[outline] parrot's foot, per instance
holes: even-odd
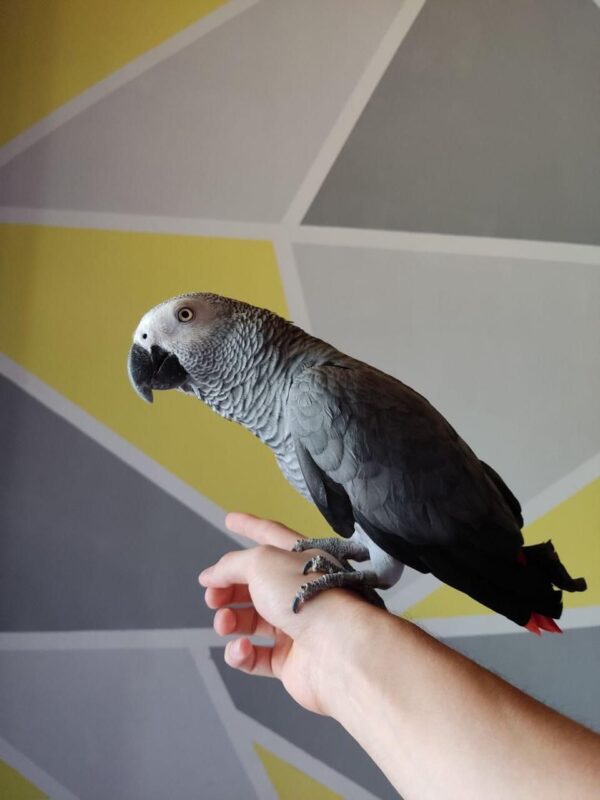
[[[370,554],[368,549],[349,539],[345,539],[340,537],[331,537],[320,539],[302,539],[298,540],[292,549],[297,552],[301,552],[310,549],[317,549],[325,551],[346,566],[348,558],[358,562],[369,560]]]
[[[319,573],[332,574],[340,572],[340,565],[334,563],[323,556],[319,555],[306,562],[303,570],[303,574],[306,575],[310,573]],[[349,572],[353,571],[352,567],[342,565],[341,571],[345,572]]]
[[[378,578],[375,572],[369,571],[335,571],[329,572],[332,563],[322,557],[317,557],[309,562],[305,568],[305,573],[318,570],[306,568],[320,558],[325,562],[328,572],[315,580],[301,586],[294,599],[292,609],[294,613],[298,613],[303,604],[321,592],[333,588],[343,588],[350,589],[359,593],[369,602],[378,607],[385,609],[385,604],[374,588],[378,583]]]

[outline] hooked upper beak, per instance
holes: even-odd
[[[183,384],[188,377],[186,372],[175,355],[154,344],[149,351],[135,343],[129,352],[128,363],[128,372],[131,384],[140,397],[149,403],[153,402],[153,389],[162,390],[177,388]]]

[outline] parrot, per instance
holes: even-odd
[[[421,394],[390,375],[344,353],[270,310],[214,293],[194,292],[167,299],[143,315],[135,331],[128,356],[128,377],[138,395],[151,404],[154,390],[176,390],[197,398],[221,416],[245,427],[271,449],[282,474],[299,493],[315,504],[337,536],[299,540],[294,550],[320,549],[321,554],[307,560],[303,574],[321,573],[300,587],[291,604],[295,612],[317,594],[331,588],[347,588],[386,608],[378,590],[391,588],[400,578],[405,566],[434,577],[532,632],[562,632],[556,622],[562,614],[562,590],[579,593],[587,588],[585,578],[571,578],[550,541],[526,546],[522,534],[523,518],[519,501],[494,469],[479,458],[442,415]]]

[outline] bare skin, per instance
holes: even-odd
[[[369,604],[347,590],[329,590],[306,603],[299,614],[293,614],[290,601],[303,583],[318,578],[319,574],[302,575],[306,561],[320,551],[290,552],[299,535],[273,522],[234,512],[225,520],[229,529],[254,541],[259,546],[229,553],[200,575],[208,606],[215,610],[214,628],[219,635],[237,637],[226,644],[225,659],[230,666],[251,674],[278,678],[296,701],[311,711],[335,718],[371,756],[406,800],[494,798],[562,800],[567,797],[589,800],[600,796],[600,737],[538,702],[424,633],[416,626]],[[272,638],[274,647],[254,645],[248,637],[255,634]],[[237,604],[246,604],[246,608],[230,608]]]

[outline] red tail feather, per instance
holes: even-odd
[[[562,633],[562,631],[555,621],[550,617],[544,616],[534,612],[532,616],[537,624],[542,630],[553,633]]]
[[[555,621],[550,617],[542,615],[533,611],[528,622],[525,626],[529,631],[539,636],[541,635],[541,630],[552,633],[562,633],[562,631]],[[522,549],[517,556],[517,562],[523,566],[527,566],[527,559]]]
[[[541,636],[541,632],[539,627],[535,619],[536,614],[532,614],[528,622],[524,627],[531,632],[538,636]]]

